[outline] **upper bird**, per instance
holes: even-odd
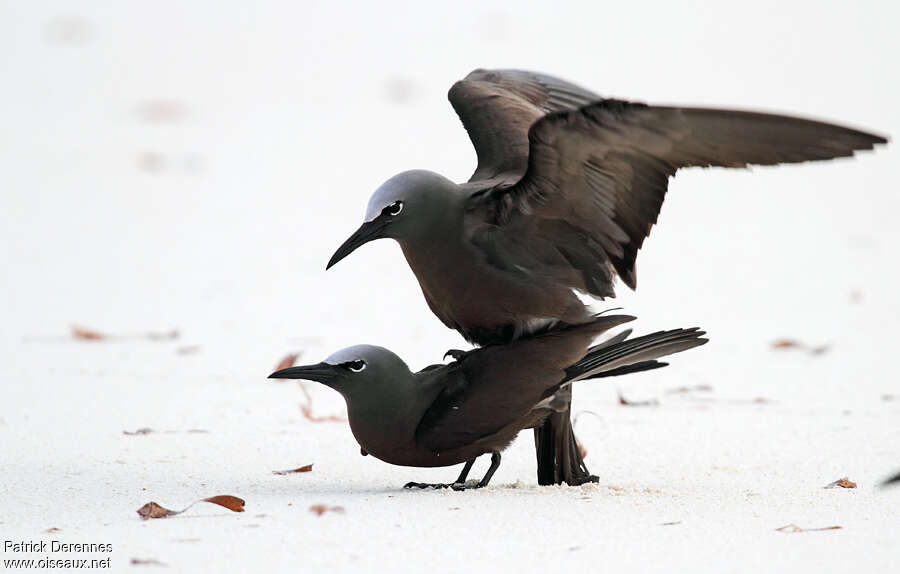
[[[669,178],[680,168],[696,166],[744,167],[837,158],[887,142],[883,137],[835,125],[792,117],[741,111],[653,106],[604,98],[552,76],[517,70],[476,70],[450,88],[449,98],[477,151],[478,166],[468,182],[460,185],[428,170],[406,171],[391,178],[371,195],[363,225],[333,254],[328,269],[366,242],[385,237],[396,239],[420,284],[429,307],[442,322],[476,344],[503,343],[557,321],[576,324],[591,315],[574,291],[602,298],[614,296],[613,283],[616,274],[632,289],[636,287],[635,258],[661,209]]]

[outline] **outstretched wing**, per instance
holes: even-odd
[[[532,125],[529,131],[528,171],[514,186],[495,186],[472,195],[467,216],[473,242],[484,250],[489,261],[496,252],[515,259],[503,263],[541,276],[566,277],[567,285],[596,296],[612,296],[613,271],[632,289],[636,286],[635,258],[661,209],[669,179],[679,168],[693,166],[740,167],[821,160],[853,155],[856,150],[872,149],[875,144],[887,142],[882,137],[835,125],[791,117],[740,111],[650,106],[615,100],[603,100],[576,109],[550,113]],[[546,254],[537,264],[534,253]]]
[[[432,452],[440,452],[467,445],[496,434],[502,429],[527,416],[545,396],[546,392],[562,383],[567,374],[566,369],[584,356],[591,341],[601,333],[634,317],[622,315],[599,316],[590,323],[549,332],[545,334],[518,340],[510,344],[484,347],[467,353],[459,362],[447,366],[446,386],[423,416],[416,431],[416,442]]]
[[[513,183],[519,180],[527,169],[529,148],[528,132],[533,123],[550,112],[576,108],[600,100],[599,96],[572,84],[554,77],[521,70],[489,70],[477,69],[453,85],[447,95],[468,133],[477,153],[478,166],[470,181],[480,181],[499,177]]]

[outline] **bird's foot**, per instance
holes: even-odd
[[[461,360],[468,352],[462,350],[456,349],[450,349],[443,355],[443,359],[446,359],[449,355],[455,361]]]
[[[589,474],[580,475],[571,477],[564,480],[565,483],[570,486],[579,486],[588,483],[599,483],[599,477],[595,475]]]
[[[469,489],[480,488],[483,486],[479,483],[470,485],[466,483],[457,482],[451,483],[426,483],[410,482],[404,485],[404,488],[409,489],[413,488],[424,489],[430,488],[435,490],[449,488],[456,491],[461,491]]]

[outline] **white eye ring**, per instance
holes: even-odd
[[[404,206],[403,202],[398,200],[387,206],[387,211],[389,215],[394,216],[399,215],[402,211]]]
[[[351,361],[346,364],[348,369],[353,372],[362,372],[367,366],[365,361],[358,359],[360,360]]]

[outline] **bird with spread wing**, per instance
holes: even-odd
[[[659,214],[671,175],[686,167],[744,167],[842,158],[887,142],[885,138],[854,129],[797,117],[731,110],[659,106],[608,99],[555,77],[519,70],[476,70],[452,86],[448,95],[474,145],[479,163],[469,182],[457,184],[436,173],[417,169],[396,175],[379,187],[369,201],[364,224],[334,253],[329,268],[363,244],[378,238],[395,238],[419,282],[430,309],[445,324],[476,345],[502,344],[536,333],[589,320],[592,312],[576,293],[613,298],[616,275],[631,289],[636,287],[635,259]],[[592,479],[580,457],[561,456],[575,448],[568,412],[550,416],[542,428],[535,430],[539,482],[576,484]]]

